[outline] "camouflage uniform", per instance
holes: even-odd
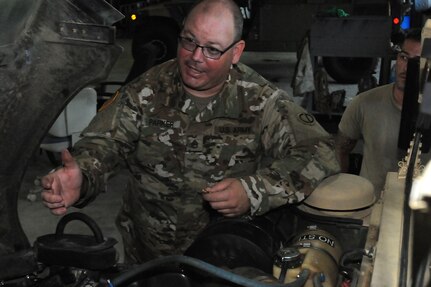
[[[332,139],[314,119],[292,101],[285,92],[277,88],[244,64],[234,65],[222,90],[203,110],[199,111],[191,97],[184,92],[176,60],[171,60],[152,69],[121,89],[106,108],[101,111],[84,132],[85,137],[75,145],[75,156],[85,176],[85,189],[78,205],[84,205],[93,199],[105,187],[107,174],[123,161],[131,172],[117,224],[122,233],[127,256],[137,261],[144,261],[159,255],[181,254],[197,234],[209,222],[210,206],[202,200],[200,191],[209,184],[228,178],[238,178],[244,187],[251,202],[250,215],[260,215],[275,207],[303,200],[321,180],[339,170],[333,149]]]

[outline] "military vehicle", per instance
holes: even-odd
[[[37,150],[49,128],[64,108],[82,88],[105,79],[122,49],[115,42],[115,25],[123,16],[103,0],[11,0],[0,2],[1,28],[0,33],[0,138],[0,217],[1,221],[0,244],[0,283],[4,286],[186,286],[406,286],[411,280],[420,285],[428,279],[429,255],[410,251],[414,245],[410,233],[424,237],[420,230],[412,229],[405,211],[408,193],[404,197],[404,180],[391,173],[387,180],[388,186],[382,198],[376,201],[369,183],[354,175],[341,174],[329,178],[302,204],[285,206],[252,220],[217,220],[203,232],[183,255],[163,257],[134,267],[116,260],[115,241],[104,237],[96,222],[81,213],[72,213],[62,217],[53,233],[41,236],[34,243],[29,242],[22,228],[17,212],[18,190],[30,159]],[[93,235],[65,234],[65,226],[74,219],[87,224],[92,231]],[[412,257],[425,262],[412,269]],[[411,183],[409,167],[405,181]],[[37,217],[34,224],[42,224]],[[429,239],[425,248],[428,252]]]

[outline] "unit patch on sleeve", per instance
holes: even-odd
[[[300,122],[301,122],[308,125],[314,125],[315,121],[315,120],[314,116],[308,113],[299,113],[297,116]]]

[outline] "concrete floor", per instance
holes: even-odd
[[[42,150],[33,156],[22,184],[19,195],[18,210],[20,219],[24,230],[32,244],[38,236],[54,233],[56,225],[60,218],[51,214],[43,205],[40,200],[40,193],[34,193],[36,187],[34,181],[39,177],[47,173],[54,167],[49,160],[45,152]],[[94,219],[101,229],[105,237],[111,237],[118,240],[117,248],[119,255],[120,263],[123,259],[123,254],[121,240],[114,223],[115,217],[121,203],[121,196],[124,177],[121,174],[112,179],[109,185],[107,193],[101,195],[91,204],[80,211],[87,214]],[[251,66],[265,77],[287,91],[291,94],[292,90],[290,86],[296,61],[296,53],[264,53],[248,52],[243,55],[242,61]],[[125,50],[118,60],[112,70],[107,80],[110,81],[124,81],[133,62],[131,55],[130,41],[119,38],[118,42]],[[80,222],[73,222],[68,225],[65,231],[72,233],[91,234],[89,228]],[[348,95],[352,96],[356,94],[356,86],[342,86],[348,90]],[[330,89],[341,89],[337,84],[331,84]],[[70,211],[79,211],[71,207]],[[300,102],[302,98],[297,98],[296,101]]]

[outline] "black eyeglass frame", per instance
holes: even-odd
[[[188,37],[178,36],[178,39],[181,46],[188,51],[193,52],[198,48],[201,48],[202,50],[203,55],[207,58],[211,59],[216,60],[220,59],[223,54],[224,54],[238,43],[241,40],[237,40],[235,41],[226,48],[224,50],[220,50],[216,48],[212,47],[204,46],[198,44],[192,39]],[[217,57],[208,56],[205,51],[208,51],[205,49],[211,49],[216,51],[220,53],[219,54]],[[194,44],[195,46],[194,48],[190,50],[188,49],[182,44],[184,40]]]

